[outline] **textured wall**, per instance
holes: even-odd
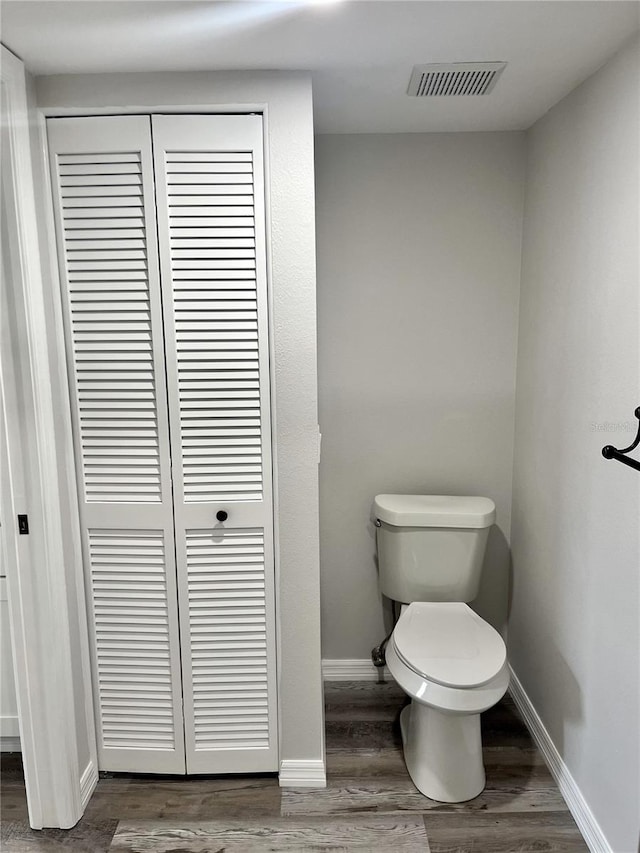
[[[375,535],[369,512],[374,495],[385,492],[486,495],[495,499],[498,513],[488,549],[478,610],[501,629],[506,622],[513,440],[516,342],[524,173],[524,136],[518,133],[319,136],[316,141],[320,420],[323,437],[321,473],[321,574],[324,659],[366,658],[385,633],[375,560]]]
[[[561,102],[529,131],[518,363],[513,514],[513,602],[509,632],[509,648],[512,665],[615,853],[631,853],[639,848],[639,741],[639,566],[640,474],[621,464],[601,458],[602,445],[628,446],[635,434],[634,408],[640,404],[639,359],[638,155],[640,150],[638,115],[640,72],[637,41]]]

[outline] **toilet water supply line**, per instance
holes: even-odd
[[[390,631],[381,643],[372,649],[371,656],[372,661],[375,667],[380,668],[384,667],[386,663],[386,647],[395,627],[397,621],[396,610],[396,602],[392,600],[393,621],[393,625]]]
[[[386,663],[386,656],[385,651],[386,647],[395,627],[397,620],[396,614],[395,601],[392,601],[393,625],[390,631],[381,643],[371,650],[371,657],[373,664],[376,668],[382,669]],[[376,518],[374,523],[376,528],[378,528],[382,526],[380,519]]]

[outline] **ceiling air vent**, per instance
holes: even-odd
[[[410,96],[424,97],[465,95],[469,96],[486,95],[491,92],[507,63],[503,62],[480,62],[476,63],[438,63],[414,66],[407,92]]]

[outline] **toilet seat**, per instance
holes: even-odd
[[[495,630],[464,603],[456,602],[414,602],[404,609],[393,632],[394,648],[401,661],[416,674],[430,682],[450,688],[467,689],[480,687],[487,684],[501,672],[506,662],[506,649],[503,639]]]

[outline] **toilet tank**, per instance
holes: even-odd
[[[481,497],[419,495],[378,495],[374,501],[373,512],[377,527],[377,542],[380,588],[385,597],[404,603],[419,601],[435,602],[440,601],[469,602],[477,596],[484,554],[489,531],[495,520],[495,505],[492,499]]]

